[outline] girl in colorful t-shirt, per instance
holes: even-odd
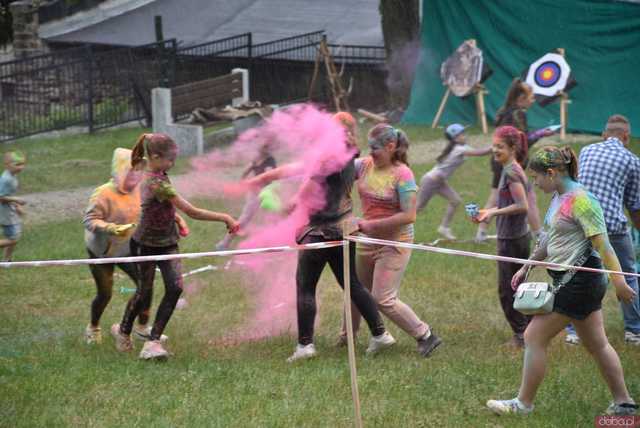
[[[193,219],[225,222],[229,231],[236,232],[239,224],[229,215],[197,208],[179,195],[168,177],[167,172],[174,165],[178,151],[176,143],[164,133],[142,134],[133,149],[131,162],[133,169],[145,161],[146,168],[140,188],[141,202],[141,212],[138,226],[131,239],[131,253],[135,256],[178,254],[179,231],[175,221],[176,207]],[[140,355],[141,359],[167,359],[168,353],[161,344],[160,338],[175,308],[182,290],[181,260],[178,259],[142,262],[137,264],[138,276],[136,293],[128,302],[121,324],[114,324],[110,330],[116,341],[116,348],[121,352],[133,350],[130,335],[134,320],[144,308],[149,295],[152,291],[156,266],[160,269],[165,285],[165,294],[159,305],[154,323],[150,333],[150,339],[144,345]]]
[[[413,174],[408,165],[407,156],[409,142],[405,133],[386,124],[381,124],[374,127],[369,133],[368,140],[370,156],[356,160],[357,187],[361,200],[363,218],[358,224],[360,232],[369,237],[406,242],[413,242],[414,233],[413,226],[416,216],[416,198],[417,188]],[[427,358],[441,342],[429,326],[416,315],[410,307],[398,298],[399,288],[411,255],[411,250],[392,246],[358,243],[357,247],[356,266],[358,278],[372,293],[381,312],[408,334],[417,340],[418,353]],[[358,328],[360,315],[354,307],[354,331]],[[346,336],[346,329],[343,325],[342,337]]]
[[[509,89],[504,104],[496,113],[495,127],[512,126],[524,133],[526,137],[527,151],[540,139],[555,134],[548,127],[529,132],[526,111],[535,103],[535,97],[532,88],[525,82],[518,78],[514,78]],[[535,192],[529,192],[528,197],[528,221],[534,238],[538,239],[541,231],[540,219]],[[497,198],[498,187],[502,170],[501,164],[492,159],[491,164],[492,177],[491,192],[485,207],[495,206]],[[486,239],[486,233],[487,223],[480,223],[476,237],[476,241],[482,241]],[[526,156],[521,165],[526,168]]]
[[[637,408],[626,387],[622,368],[618,355],[609,343],[604,329],[601,302],[606,292],[607,284],[606,276],[600,273],[579,271],[572,275],[570,271],[551,268],[547,271],[555,282],[562,278],[562,284],[555,296],[553,311],[547,314],[534,316],[525,333],[525,351],[522,381],[518,396],[510,400],[489,400],[486,405],[497,414],[511,413],[524,414],[533,411],[533,402],[538,388],[544,377],[547,357],[546,351],[550,341],[570,323],[574,325],[581,341],[595,360],[613,396],[613,402],[605,412],[610,415],[633,415]],[[554,193],[545,221],[546,235],[530,259],[568,265],[581,265],[592,268],[621,271],[620,264],[609,241],[601,207],[595,197],[577,182],[577,161],[575,153],[569,148],[545,147],[534,155],[530,164],[535,184],[545,193]],[[635,296],[633,289],[626,284],[623,275],[610,275],[619,301],[630,302]],[[514,289],[524,280],[527,268],[523,267],[513,276],[512,285]]]
[[[527,214],[528,208],[527,195],[530,190],[529,183],[520,163],[526,156],[526,138],[522,132],[511,126],[504,126],[496,129],[493,138],[493,151],[494,159],[503,166],[498,186],[497,207],[480,210],[480,215],[473,220],[480,222],[488,222],[496,216],[497,242],[497,255],[502,256],[528,259],[530,252],[530,237],[527,224]],[[514,335],[509,344],[519,348],[524,346],[523,334],[529,321],[528,317],[513,309],[514,292],[511,288],[511,279],[514,274],[522,265],[515,263],[498,261],[498,290],[501,306]]]
[[[459,124],[453,124],[447,127],[445,134],[448,144],[437,159],[437,164],[421,178],[420,187],[417,199],[417,213],[421,212],[436,193],[442,196],[448,200],[447,210],[437,231],[445,238],[452,240],[456,239],[449,226],[457,208],[462,201],[458,194],[447,182],[448,178],[461,166],[467,156],[479,156],[488,155],[491,151],[491,146],[479,149],[475,149],[467,145],[463,126]]]

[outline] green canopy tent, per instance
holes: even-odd
[[[510,0],[424,0],[420,58],[415,74],[410,103],[402,122],[413,124],[431,124],[445,90],[440,79],[440,65],[464,40],[474,38],[485,59],[495,73],[484,83],[490,93],[485,99],[487,115],[492,122],[496,112],[502,104],[511,81],[539,57],[557,48],[564,48],[566,59],[578,84],[570,93],[568,130],[585,132],[600,133],[609,115],[617,113],[627,116],[632,123],[632,134],[640,136],[640,3],[600,0],[538,0],[532,1]],[[439,123],[444,124],[455,122],[474,123],[477,117],[473,97],[462,98],[450,97]],[[559,108],[557,102],[543,108],[538,105],[531,107],[528,116],[530,127],[540,127],[559,123]]]

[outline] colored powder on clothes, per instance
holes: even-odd
[[[281,207],[291,207],[287,212],[261,212],[240,233],[239,249],[256,248],[295,244],[296,232],[307,224],[311,215],[324,207],[325,199],[324,177],[342,170],[355,154],[357,149],[346,146],[347,135],[344,129],[329,113],[321,111],[311,104],[303,104],[276,111],[258,127],[247,130],[227,149],[217,150],[198,158],[192,162],[194,172],[189,174],[181,191],[187,197],[198,195],[224,198],[225,210],[236,217],[248,190],[240,182],[240,174],[257,156],[262,147],[267,146],[279,165],[294,164],[300,166],[295,176],[280,182],[279,194]],[[232,266],[241,274],[255,309],[246,324],[237,332],[238,340],[249,340],[276,335],[293,330],[296,324],[295,277],[297,255],[294,251],[285,253],[235,256]]]

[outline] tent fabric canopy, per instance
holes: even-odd
[[[640,136],[640,11],[639,4],[601,0],[539,0],[535,1],[503,0],[424,0],[421,39],[422,46],[411,94],[411,100],[403,121],[410,124],[431,124],[446,89],[442,84],[439,73],[441,63],[465,40],[473,38],[483,53],[484,59],[495,72],[484,84],[489,92],[485,99],[487,115],[493,121],[513,78],[519,76],[530,64],[543,55],[558,48],[564,48],[566,59],[578,84],[570,93],[568,128],[572,131],[601,133],[608,116],[618,113],[627,116],[631,122],[633,135]],[[454,122],[475,123],[477,115],[473,98],[449,97],[440,124],[446,124]],[[540,127],[559,123],[559,108],[557,102],[543,108],[536,104],[528,111],[529,126]]]

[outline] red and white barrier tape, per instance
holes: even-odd
[[[480,253],[468,251],[456,250],[426,245],[394,241],[358,236],[348,236],[344,239],[358,243],[380,245],[393,246],[403,248],[413,249],[444,254],[469,257],[477,258],[487,260],[509,262],[528,265],[539,266],[550,268],[558,268],[562,270],[567,270],[572,269],[590,272],[613,274],[621,274],[627,276],[631,276],[640,277],[640,274],[585,267],[580,267],[569,265],[539,261]]]
[[[186,253],[159,255],[106,258],[84,259],[54,260],[30,261],[8,262],[0,262],[0,268],[25,267],[62,266],[68,266],[98,264],[126,263],[150,261],[160,261],[178,259],[193,259],[216,256],[229,256],[279,252],[318,249],[342,246],[345,241],[329,241],[325,242],[297,245],[283,246],[238,250],[231,250],[207,252],[195,253]]]

